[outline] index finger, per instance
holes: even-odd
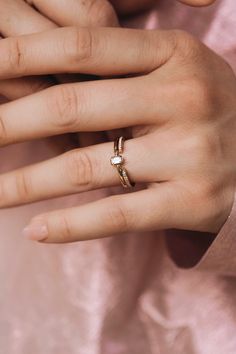
[[[122,75],[136,73],[145,73],[150,72],[165,63],[173,54],[175,47],[175,31],[162,31],[140,30],[113,28],[85,28],[69,27],[56,29],[40,33],[4,39],[0,41],[0,79],[32,75],[52,74],[63,73],[77,73],[100,75]]]
[[[30,4],[37,8],[38,10],[60,26],[70,26],[74,25],[87,26],[114,26],[118,25],[118,21],[114,10],[109,0],[69,0],[49,0],[25,0]]]

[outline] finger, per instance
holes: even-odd
[[[21,0],[13,0],[10,2],[4,2],[0,8],[4,11],[0,13],[0,32],[4,33],[5,36],[9,36],[34,32],[40,32],[44,30],[57,27],[55,23],[48,20],[46,16],[42,16],[36,11]],[[55,80],[51,76],[43,78],[29,78],[31,79],[24,78],[16,80],[4,80],[0,81],[0,93],[10,100],[13,100],[41,90],[54,84],[55,84]],[[60,82],[81,81],[81,76],[77,75],[58,75],[56,80]],[[55,137],[53,140],[54,144],[51,145],[55,148],[61,146],[62,138],[58,139]],[[55,11],[60,10],[61,14],[63,12],[60,5],[62,3],[57,1],[55,5]],[[81,142],[83,137],[83,133],[79,138],[76,146],[81,146],[86,145]],[[68,140],[66,144],[64,144],[63,151],[67,145],[67,147],[71,145],[71,140],[67,139]],[[87,139],[89,134],[92,135],[91,133],[87,133]],[[71,10],[71,7],[66,6]],[[1,6],[1,0],[0,1]]]
[[[45,31],[45,30],[57,27],[54,23],[36,11],[22,0],[12,0],[10,1],[0,0],[0,9],[1,7],[0,16],[0,33],[5,37],[23,34],[30,33]]]
[[[71,84],[67,84],[54,87],[10,103],[3,104],[0,108],[0,145],[6,145],[12,143],[71,132],[88,131],[99,131],[115,129],[147,123],[155,117],[156,122],[158,117],[158,112],[153,109],[147,110],[147,102],[144,87],[148,87],[141,78],[128,78],[126,79],[109,80]],[[162,120],[161,115],[159,120]]]
[[[38,32],[56,27],[56,25],[40,14],[21,0],[12,0],[10,1],[0,0],[0,31],[5,37],[29,33]],[[16,80],[0,80],[0,93],[10,100],[13,100],[41,90],[48,87],[54,83],[53,79],[48,77],[40,78],[35,78],[24,78]]]
[[[77,72],[86,74],[103,75],[116,75],[136,73],[146,73],[152,71],[166,62],[173,54],[175,47],[175,36],[172,31],[146,31],[115,28],[101,28],[93,29],[72,27],[70,28],[61,28],[46,32],[18,37],[5,39],[0,41],[0,78],[9,78],[30,75],[36,75],[56,73],[66,73]]]
[[[105,0],[86,0],[88,1],[80,0],[50,0],[52,1],[44,0],[27,0],[28,3],[35,6],[41,13],[45,15],[60,26],[89,26],[113,26],[118,25],[118,21],[114,10],[111,5],[109,1]]]
[[[217,0],[177,0],[180,2],[187,5],[199,7],[204,6],[208,6],[214,3]]]
[[[28,238],[49,243],[60,243],[86,240],[111,236],[128,232],[139,232],[164,229],[169,228],[174,228],[176,223],[179,218],[179,207],[180,202],[175,193],[175,186],[170,183],[160,184],[155,190],[144,190],[137,192],[111,197],[82,206],[70,209],[58,211],[42,215],[32,220],[28,227],[24,231],[24,235]]]
[[[8,207],[61,196],[112,186],[117,186],[121,185],[118,172],[110,163],[110,159],[114,154],[113,147],[113,143],[105,143],[81,149],[75,149],[60,156],[37,164],[4,174],[0,176],[1,195],[0,202],[0,207]],[[149,163],[150,153],[145,142],[147,138],[141,138],[125,141],[125,167],[129,173],[129,178],[137,183],[142,182],[154,182],[153,177],[158,169],[158,178],[163,177],[163,171],[166,176],[166,169],[161,167],[161,150],[159,150],[159,161],[158,158],[158,152],[155,157],[153,152],[151,153],[153,160],[154,158],[158,161],[154,166]]]
[[[50,29],[56,28],[58,26],[54,22],[60,14],[61,20],[65,17],[68,25],[72,25],[74,23],[77,25],[81,25],[80,21],[82,21],[84,26],[90,24],[89,19],[94,18],[94,24],[101,25],[103,24],[112,25],[117,21],[111,6],[108,1],[102,0],[96,1],[96,5],[93,0],[94,6],[89,6],[89,0],[83,5],[84,1],[76,0],[71,0],[70,4],[64,1],[55,1],[51,2],[45,1],[37,1],[33,4],[43,10],[43,15],[21,0],[12,0],[7,2],[2,0],[0,0],[1,11],[0,14],[0,32],[6,37],[17,35],[44,31]],[[35,88],[35,92],[37,92],[38,88],[42,89],[50,86],[53,80],[49,78],[45,78],[42,83],[42,79],[38,79],[38,81],[32,79],[31,78],[27,84],[27,79],[23,79],[23,81],[10,81],[4,80],[0,85],[0,92],[10,100],[25,96],[32,93],[32,88]],[[62,75],[58,77],[59,82],[68,82],[71,80],[81,81],[81,77],[75,76],[70,76],[63,77]],[[52,22],[48,18],[50,14],[52,18]],[[100,9],[99,14],[97,17],[98,9]],[[89,15],[89,10],[92,13]]]
[[[110,159],[113,154],[113,143],[106,143],[81,149],[76,149],[60,156],[31,166],[19,169],[15,171],[6,173],[0,176],[1,196],[0,207],[8,207],[37,201],[101,188],[120,185],[120,181],[118,173],[114,167],[110,165]],[[127,140],[125,144],[125,167],[129,174],[130,179],[136,183],[145,182],[156,182],[156,175],[159,182],[168,180],[173,173],[170,162],[172,157],[157,142],[155,151],[149,148],[148,141],[149,137],[142,137],[135,139]],[[150,161],[155,161],[155,163],[150,163]]]

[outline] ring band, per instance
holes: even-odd
[[[118,172],[121,183],[124,188],[131,188],[135,186],[135,183],[131,182],[127,171],[124,167],[123,165],[124,163],[124,159],[122,155],[124,151],[124,144],[125,140],[124,137],[121,136],[114,141],[114,156],[111,157],[110,161],[112,166],[116,167],[116,168]]]

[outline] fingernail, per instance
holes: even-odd
[[[39,241],[45,240],[48,236],[48,229],[46,225],[44,224],[36,223],[34,223],[24,228],[23,232],[23,236],[28,239],[32,240]]]

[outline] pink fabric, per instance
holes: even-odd
[[[99,240],[66,245],[43,245],[21,239],[21,231],[30,217],[42,211],[80,204],[114,193],[114,190],[102,190],[24,207],[1,211],[0,216],[1,245],[0,254],[0,354],[213,354],[236,354],[236,206],[234,206],[231,217],[208,249],[211,239],[206,235],[202,235],[171,232],[168,236],[163,233],[148,233],[144,235],[131,234]],[[235,39],[236,27],[236,0],[227,0],[217,1],[215,5],[207,9],[192,9],[171,1],[164,0],[157,9],[144,17],[130,21],[131,26],[174,28],[182,28],[192,32],[230,61],[232,66],[236,66],[236,43]],[[56,154],[43,141],[4,148],[0,150],[1,172],[52,156]],[[175,265],[169,256],[164,241],[167,236],[169,251],[179,266]],[[187,269],[179,268],[180,264]]]

